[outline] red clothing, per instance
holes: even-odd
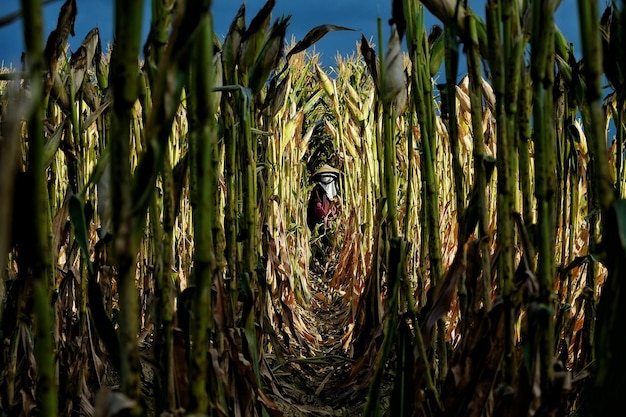
[[[313,189],[310,196],[307,213],[307,223],[310,230],[313,230],[317,224],[323,223],[326,219],[334,213],[334,207],[323,188],[318,183]]]
[[[322,196],[318,195],[321,193],[317,190],[315,198],[315,213],[318,219],[322,219],[326,217],[329,211],[330,207],[330,203],[325,193],[324,194],[322,190]]]

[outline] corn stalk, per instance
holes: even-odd
[[[139,70],[137,60],[139,49],[141,26],[135,23],[141,20],[142,2],[128,3],[117,1],[115,12],[115,25],[116,39],[125,39],[115,49],[111,57],[112,75],[113,101],[111,148],[112,223],[114,236],[114,254],[118,268],[120,302],[124,307],[120,321],[120,343],[121,359],[120,368],[121,388],[131,399],[139,399],[141,391],[139,368],[139,354],[136,339],[139,329],[139,310],[135,280],[136,257],[138,245],[134,232],[141,221],[133,215],[132,180],[129,145],[131,142],[130,129],[132,118],[132,109],[138,96],[138,78]]]
[[[29,193],[24,196],[32,210],[28,228],[33,237],[27,241],[28,245],[20,248],[20,258],[24,258],[26,262],[21,265],[20,273],[25,274],[28,269],[32,275],[25,279],[32,282],[34,305],[35,340],[34,353],[37,366],[37,394],[40,400],[40,409],[43,414],[55,415],[58,411],[58,405],[54,357],[55,344],[50,330],[55,326],[50,305],[52,279],[52,260],[49,236],[50,218],[48,197],[45,179],[43,121],[44,110],[43,105],[43,81],[40,76],[44,67],[43,56],[43,24],[41,3],[35,0],[29,1],[24,0],[22,4],[26,52],[29,59],[27,71],[31,95],[27,115],[29,136],[27,181]]]
[[[539,367],[542,395],[547,395],[553,378],[554,330],[553,309],[555,274],[555,241],[556,213],[555,196],[557,183],[556,176],[556,151],[555,118],[552,93],[554,82],[554,30],[553,9],[550,2],[533,4],[533,30],[531,40],[531,76],[533,87],[533,115],[535,154],[535,193],[537,201],[538,239],[538,253],[537,276],[539,284],[539,302],[543,305],[536,318],[543,330],[539,335],[537,346],[541,360]]]
[[[206,11],[201,17],[194,46],[195,65],[191,69],[190,86],[189,91],[195,92],[189,99],[188,117],[190,121],[190,161],[191,204],[193,215],[195,250],[194,254],[195,290],[192,304],[190,372],[189,377],[191,388],[189,410],[193,413],[214,413],[213,409],[219,402],[218,396],[221,390],[217,385],[219,379],[215,376],[217,371],[210,368],[209,356],[210,338],[214,325],[213,303],[211,292],[216,277],[219,272],[216,253],[216,236],[219,231],[216,225],[218,203],[217,198],[218,169],[217,162],[217,143],[214,114],[215,110],[211,91],[214,84],[214,75],[212,33],[212,15]],[[203,10],[209,10],[210,0],[203,5]],[[193,12],[198,14],[200,9]]]
[[[166,153],[162,175],[162,184],[163,196],[161,201],[155,193],[149,208],[150,229],[153,240],[153,261],[155,268],[154,293],[156,300],[156,308],[154,320],[155,330],[155,355],[159,372],[155,373],[155,415],[176,409],[176,399],[174,351],[174,286],[171,272],[173,268],[173,245],[175,221],[177,214],[175,199],[177,195],[172,164],[172,153],[169,146]],[[158,65],[164,53],[171,21],[171,14],[174,2],[170,0],[152,0],[152,15],[150,33],[144,47],[146,58],[145,72],[147,76],[147,86],[142,107],[147,112],[151,107],[151,96],[148,91],[155,91]],[[186,165],[187,157],[182,157],[181,162]]]

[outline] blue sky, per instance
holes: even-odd
[[[277,0],[273,16],[291,15],[287,36],[288,42],[293,35],[296,41],[301,39],[312,27],[327,23],[354,28],[356,32],[337,32],[329,33],[315,45],[315,50],[321,53],[323,65],[334,65],[336,53],[346,56],[358,51],[357,45],[363,33],[367,39],[377,40],[377,19],[381,17],[385,31],[390,14],[391,1],[369,0]],[[70,46],[74,49],[78,47],[87,33],[95,26],[99,27],[104,48],[112,40],[114,0],[77,0],[78,12],[75,28],[76,36],[70,39]],[[11,63],[18,65],[23,46],[22,23],[17,22],[0,28],[0,64],[7,66]],[[568,40],[574,43],[576,51],[579,44],[577,5],[577,0],[563,0],[556,16],[556,22]],[[212,8],[216,33],[223,39],[233,18],[242,2],[237,0],[214,0]],[[59,10],[64,1],[60,0],[44,7],[44,40],[56,24]],[[267,0],[246,0],[246,19],[247,25]],[[20,0],[0,0],[3,4],[0,15],[18,11]],[[485,0],[470,0],[469,4],[479,15],[484,16],[484,8]],[[143,26],[144,39],[148,28],[150,5],[150,0],[144,0],[146,20]],[[430,15],[425,23],[430,27],[438,21]],[[388,36],[386,32],[384,36],[385,43]]]

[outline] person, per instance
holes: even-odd
[[[333,201],[337,194],[336,181],[340,171],[326,164],[324,164],[316,170],[312,177],[316,184],[311,192],[307,212],[307,223],[310,230],[313,231],[317,225],[321,225],[320,229],[321,233],[325,233],[329,228],[329,221],[336,213],[337,209]]]

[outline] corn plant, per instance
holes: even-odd
[[[80,48],[70,54],[66,47],[77,12],[75,0],[62,5],[56,27],[43,47],[39,3],[23,2],[27,58],[22,72],[0,72],[0,243],[2,275],[2,409],[11,414],[86,415],[116,410],[148,416],[179,412],[216,415],[281,415],[289,388],[274,370],[298,361],[323,361],[339,355],[350,367],[350,382],[326,380],[317,388],[339,391],[332,406],[363,399],[357,411],[365,415],[453,415],[604,414],[618,405],[623,341],[618,328],[624,303],[619,278],[624,266],[623,147],[623,6],[612,1],[600,18],[596,2],[579,2],[584,55],[579,62],[553,21],[558,2],[486,1],[484,21],[459,0],[392,1],[390,39],[382,39],[382,18],[376,48],[362,36],[359,52],[325,66],[309,48],[327,33],[352,29],[330,24],[315,27],[299,42],[284,42],[290,17],[271,17],[275,1],[269,0],[247,24],[245,3],[238,11],[222,43],[212,31],[211,2],[153,1],[150,31],[139,62],[141,3],[116,2],[116,38],[126,40],[103,53],[97,28],[86,34]],[[329,234],[323,238],[305,226],[311,174],[324,161],[340,168],[338,210]],[[341,309],[342,334],[335,353],[322,352],[321,325],[311,316],[321,291]],[[427,34],[424,6],[443,23]],[[467,76],[456,80],[460,54],[466,54]],[[330,249],[321,263],[315,252],[324,241]],[[615,141],[606,138],[609,124],[615,131]],[[604,75],[609,83],[608,96],[601,85]],[[441,70],[446,83],[435,83]]]

